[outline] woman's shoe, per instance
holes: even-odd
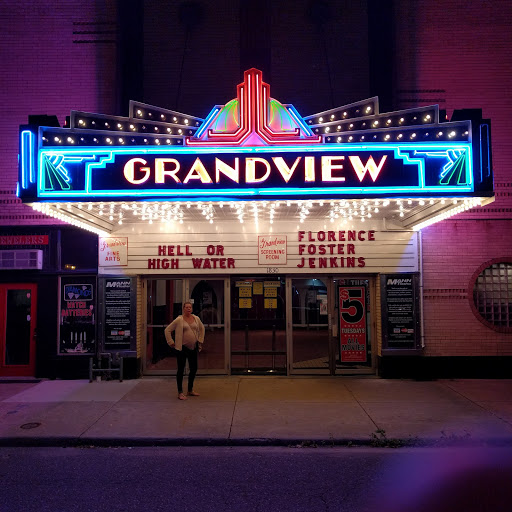
[[[189,391],[187,394],[187,396],[200,396],[200,394],[196,392],[192,391]]]
[[[183,393],[179,393],[178,395],[178,399],[183,400],[187,400],[187,398]]]

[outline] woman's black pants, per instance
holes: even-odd
[[[178,393],[183,393],[183,378],[187,359],[189,364],[188,389],[189,392],[193,390],[193,386],[198,366],[198,350],[193,348],[193,350],[183,346],[181,351],[176,350],[177,362],[177,372],[176,376]]]

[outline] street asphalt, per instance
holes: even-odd
[[[0,379],[0,446],[51,446],[240,445],[356,445],[381,446],[512,445],[512,380],[480,380],[464,379],[431,381],[391,380],[374,377],[274,377],[197,376],[195,389],[200,395],[181,402],[177,398],[175,378],[171,376],[122,381],[50,380],[27,382]]]

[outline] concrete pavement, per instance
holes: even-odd
[[[178,401],[174,377],[150,377],[126,381],[46,380],[32,383],[0,382],[0,446],[28,445],[200,445],[337,444],[386,446],[419,445],[489,444],[512,445],[512,380],[452,380],[432,381],[388,380],[374,377],[278,377],[197,376],[195,388],[202,396]]]

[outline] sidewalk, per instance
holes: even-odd
[[[7,383],[0,381],[0,446],[33,445],[59,446],[90,445],[178,445],[359,444],[383,446],[410,445],[441,445],[467,443],[512,445],[512,380],[448,380],[427,382],[406,380],[388,380],[370,377],[238,377],[197,376],[195,389],[202,395],[183,401],[177,400],[174,377],[146,378],[121,382],[117,381],[46,380],[36,383]]]

